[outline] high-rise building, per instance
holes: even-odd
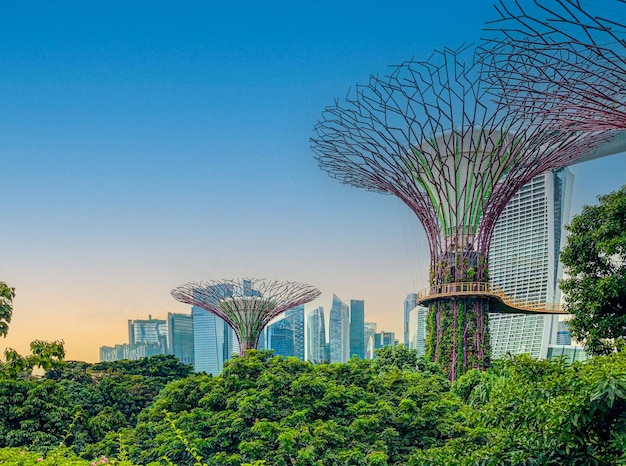
[[[285,318],[290,320],[293,332],[293,355],[304,361],[305,357],[304,319],[304,314],[305,310],[303,304],[286,311]]]
[[[153,319],[150,314],[147,319],[128,320],[128,325],[129,343],[125,344],[118,344],[113,347],[105,346],[100,347],[100,362],[106,362],[128,359],[133,360],[160,354],[168,354],[169,347],[168,334],[168,324],[166,320],[160,319]]]
[[[168,313],[167,321],[168,343],[168,354],[172,354],[185,364],[194,364],[194,345],[193,322],[192,316],[188,314]]]
[[[374,345],[374,335],[377,329],[377,324],[373,322],[364,322],[364,330],[365,352],[365,359],[373,359],[375,354],[374,351],[375,350]]]
[[[409,314],[409,332],[408,347],[411,349],[415,349],[420,356],[425,354],[426,330],[427,317],[428,313],[428,308],[421,306],[415,306]]]
[[[560,292],[557,281],[562,275],[562,266],[559,260],[559,253],[566,240],[564,225],[569,219],[573,176],[566,168],[538,176],[525,186],[512,198],[496,223],[490,249],[489,267],[491,283],[502,289],[506,294],[519,299],[538,302],[560,302]],[[493,313],[489,315],[492,358],[497,358],[507,353],[528,353],[535,358],[547,358],[549,345],[555,342],[558,326],[558,316],[538,314],[534,315]]]
[[[321,363],[329,361],[329,356],[327,352],[326,335],[324,312],[324,308],[321,306],[309,312],[307,316],[307,361],[315,363]]]
[[[112,347],[108,346],[101,346],[99,350],[99,362],[110,362],[124,359],[124,347],[129,345],[121,345],[119,344]]]
[[[209,374],[217,375],[223,370],[224,362],[232,357],[233,353],[238,353],[239,349],[234,331],[220,318],[213,314],[197,306],[193,306],[192,311],[194,338],[194,370],[197,372],[205,372]]]
[[[561,320],[558,324],[558,328],[556,342],[557,345],[571,345],[572,341],[571,334],[568,327],[567,322]]]
[[[284,318],[266,327],[262,333],[258,345],[259,349],[264,348],[274,350],[275,354],[286,357],[295,356],[304,361],[304,305],[300,305],[286,311]]]
[[[409,315],[411,312],[417,305],[418,293],[409,293],[406,297],[404,303],[404,345],[408,347],[410,345],[409,328]]]
[[[348,305],[344,303],[335,295],[333,295],[333,300],[330,312],[329,323],[330,360],[330,362],[347,362],[350,357],[350,322],[349,309]]]
[[[365,338],[364,305],[364,300],[350,300],[350,349],[349,351],[350,357],[355,356],[363,360],[365,356]]]
[[[239,353],[239,346],[235,333],[225,321],[204,309],[193,305],[192,312],[194,339],[194,369],[198,372],[205,372],[215,375],[219,374],[223,369],[224,362],[232,357],[233,353]],[[220,285],[219,294],[226,298],[241,294],[245,296],[250,296],[253,290],[234,290],[232,286]]]
[[[294,355],[294,340],[293,321],[289,318],[284,318],[268,326],[266,334],[268,349],[272,349],[277,356],[289,357]]]
[[[395,346],[397,342],[395,339],[395,332],[389,332],[381,331],[381,332],[374,334],[374,350],[381,348],[385,346]]]
[[[128,320],[129,343],[130,345],[141,344],[151,344],[160,346],[163,354],[167,353],[167,321],[162,319],[153,319],[151,315],[149,315],[148,319]]]
[[[159,343],[145,343],[124,344],[118,344],[113,347],[104,346],[100,347],[100,362],[108,362],[120,360],[137,360],[146,357],[150,357],[155,355],[164,354],[162,345]]]

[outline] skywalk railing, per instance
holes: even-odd
[[[418,302],[421,303],[440,298],[464,296],[483,296],[496,298],[509,307],[524,312],[549,313],[567,314],[566,309],[559,303],[550,303],[524,300],[507,295],[501,288],[489,283],[481,282],[459,282],[432,286],[418,293]]]

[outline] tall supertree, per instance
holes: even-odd
[[[490,241],[497,218],[512,196],[532,178],[551,169],[563,166],[588,153],[604,140],[604,134],[553,129],[549,123],[533,115],[521,120],[512,119],[509,107],[492,104],[487,87],[478,78],[481,71],[471,48],[463,47],[456,50],[437,51],[426,61],[409,61],[396,66],[387,77],[372,76],[367,84],[357,86],[344,101],[326,108],[316,126],[311,145],[321,168],[345,184],[397,196],[414,212],[424,227],[430,248],[431,290],[439,298],[431,300],[427,334],[427,355],[442,365],[451,379],[470,367],[485,368],[489,363],[490,353],[487,316],[490,309],[489,299],[472,291],[467,283],[478,286],[488,281],[487,265]]]
[[[172,290],[171,295],[179,301],[202,308],[224,320],[234,331],[238,339],[241,355],[247,350],[256,348],[262,331],[272,319],[284,312],[296,306],[312,301],[320,295],[320,291],[312,286],[297,282],[285,282],[263,279],[240,279],[197,282],[190,282]]]
[[[480,55],[485,65],[483,77],[493,86],[494,93],[501,102],[517,110],[521,118],[535,111],[545,118],[553,118],[556,125],[568,126],[591,131],[606,129],[626,129],[626,0],[610,0],[582,3],[578,0],[535,0],[522,5],[516,1],[500,0],[496,7],[499,17],[488,24],[487,29],[492,31],[492,36],[481,46]]]

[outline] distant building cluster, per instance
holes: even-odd
[[[173,354],[184,364],[194,364],[194,353],[193,326],[192,315],[169,313],[166,319],[153,319],[151,315],[146,319],[128,321],[128,327],[129,343],[112,346],[101,346],[100,351],[100,361],[112,361],[126,359],[134,360],[159,354]]]
[[[327,329],[323,306],[315,308],[305,315],[304,305],[297,306],[285,312],[284,317],[266,327],[262,333],[258,345],[258,349],[272,349],[278,356],[295,357],[315,363],[334,362],[344,362],[353,357],[374,359],[376,349],[398,343],[393,332],[377,331],[377,323],[365,322],[365,304],[363,300],[350,300],[349,304],[343,302],[334,294]],[[129,343],[100,347],[100,361],[112,361],[122,359],[137,359],[158,354],[173,354],[184,363],[193,364],[196,371],[218,374],[223,370],[224,362],[239,351],[236,335],[222,319],[197,306],[192,306],[191,315],[169,313],[167,319],[153,319],[151,315],[145,320],[128,320]]]
[[[324,310],[321,306],[307,313],[307,345],[306,360],[314,363],[325,362],[346,362],[353,356],[363,359],[373,359],[375,355],[375,350],[383,346],[394,345],[398,343],[393,332],[377,332],[377,323],[365,321],[365,306],[363,300],[350,300],[349,304],[342,301],[337,295],[333,295],[329,318],[327,338]]]

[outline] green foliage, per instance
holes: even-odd
[[[467,408],[464,425],[467,430],[464,436],[453,439],[442,447],[415,451],[409,463],[413,465],[469,465],[473,464],[496,465],[540,464],[545,465],[603,465],[626,464],[626,354],[615,354],[568,366],[562,361],[533,360],[525,355],[498,362],[498,367],[481,375],[476,372],[469,372],[455,383],[453,390],[466,397],[470,403]],[[479,404],[470,402],[480,398]]]
[[[402,346],[381,351],[376,361],[352,359],[346,364],[309,364],[294,358],[271,357],[271,352],[251,351],[244,357],[235,358],[228,363],[222,375],[214,377],[200,375],[170,383],[150,408],[141,413],[135,432],[135,446],[130,452],[132,459],[140,464],[158,460],[165,464],[164,456],[175,464],[192,464],[200,458],[208,465],[218,464],[319,465],[331,464],[368,465],[403,464],[416,446],[438,445],[458,432],[449,422],[461,407],[460,400],[449,392],[449,383],[433,365],[417,358],[415,352]]]
[[[172,356],[160,356],[137,361],[125,361],[95,365],[73,361],[66,363],[61,361],[63,354],[62,342],[32,342],[32,355],[23,358],[14,352],[10,354],[4,372],[4,377],[0,379],[0,446],[33,446],[44,452],[63,444],[77,452],[86,451],[95,456],[103,453],[90,446],[107,438],[109,433],[135,425],[140,412],[154,401],[163,387],[169,382],[188,375],[191,371],[190,367],[180,363]],[[29,374],[34,365],[48,370],[43,379],[23,376]],[[113,451],[108,456],[119,454],[119,439],[115,438]]]
[[[626,353],[617,353],[570,365],[561,360],[551,362],[518,355],[495,361],[488,371],[470,370],[451,383],[436,365],[416,356],[416,352],[402,346],[381,349],[375,361],[352,359],[346,364],[309,364],[294,358],[273,357],[270,351],[252,351],[229,362],[221,376],[194,374],[165,384],[166,377],[137,375],[156,362],[142,361],[138,366],[123,364],[118,369],[73,362],[48,372],[49,379],[11,378],[0,379],[0,448],[0,464],[93,464],[80,458],[97,458],[99,463],[124,465],[230,466],[355,465],[626,465]],[[171,375],[167,359],[164,368],[152,373]]]
[[[30,376],[35,366],[44,370],[56,369],[62,367],[64,363],[63,360],[65,353],[63,341],[48,341],[36,340],[30,343],[31,354],[24,357],[20,355],[14,350],[9,348],[5,350],[5,361],[0,363],[0,377],[15,377],[19,376],[26,377]]]
[[[400,370],[421,371],[442,375],[441,367],[423,357],[418,356],[417,351],[402,344],[395,346],[385,346],[376,350],[376,358],[373,364],[374,369],[381,371],[388,371],[395,368]]]
[[[8,330],[8,326],[11,321],[13,308],[12,303],[15,296],[15,289],[10,287],[4,282],[0,280],[0,335],[6,337]]]
[[[172,380],[186,377],[193,373],[193,366],[180,362],[174,355],[157,355],[147,358],[142,358],[138,360],[123,360],[111,362],[101,362],[93,365],[92,371],[97,372],[133,375],[149,377],[162,377]]]
[[[8,466],[94,466],[108,465],[119,466],[135,466],[130,461],[119,458],[108,458],[103,455],[93,457],[96,459],[88,460],[80,457],[65,448],[60,447],[47,453],[32,451],[26,448],[16,448],[9,447],[5,448],[0,448],[0,464]]]
[[[570,232],[566,247],[561,255],[566,274],[572,277],[561,281],[561,288],[565,294],[569,313],[575,317],[568,323],[573,337],[582,342],[588,352],[592,354],[607,354],[615,350],[623,349],[626,341],[626,185],[619,190],[601,197],[598,206],[585,206],[581,214],[575,217],[567,228]]]

